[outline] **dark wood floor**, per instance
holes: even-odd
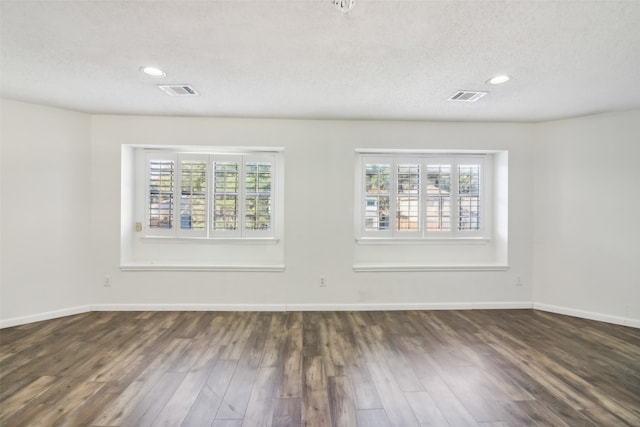
[[[502,426],[640,426],[640,330],[528,310],[497,310],[489,311],[270,313],[171,312],[95,312],[1,330],[1,362],[0,425],[5,426],[254,426]]]

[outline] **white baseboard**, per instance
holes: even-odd
[[[454,302],[450,303],[365,303],[343,304],[286,304],[286,311],[390,311],[413,310],[463,310],[486,309],[531,309],[533,305],[529,302],[487,302],[459,303]]]
[[[640,328],[640,319],[632,319],[624,317],[610,315],[565,307],[564,307],[540,303],[533,303],[533,308],[537,310],[549,312],[592,320],[637,328]]]
[[[501,264],[469,265],[428,265],[392,264],[381,264],[377,263],[373,264],[365,263],[355,264],[352,267],[355,272],[421,272],[428,271],[428,272],[439,271],[506,271],[510,269],[509,265]]]
[[[423,310],[460,310],[483,309],[531,309],[533,305],[529,302],[483,302],[481,303],[352,303],[342,304],[338,303],[306,304],[302,303],[296,304],[104,304],[91,306],[93,311],[372,311]]]
[[[88,305],[80,306],[57,310],[25,316],[5,319],[0,319],[0,328],[6,328],[40,321],[53,319],[92,311],[92,306]]]
[[[438,303],[356,303],[340,304],[336,303],[308,304],[303,303],[295,304],[108,304],[86,305],[57,310],[25,316],[6,319],[0,319],[0,329],[25,324],[93,311],[272,311],[276,312],[289,311],[389,311],[412,310],[452,310],[501,309],[533,309],[631,327],[640,328],[640,319],[633,319],[540,303],[522,302],[464,302]]]
[[[285,270],[285,265],[199,265],[183,265],[161,264],[121,264],[119,268],[123,271],[207,271],[230,272],[281,272]]]
[[[92,311],[286,311],[286,304],[99,304],[97,305],[92,305]]]

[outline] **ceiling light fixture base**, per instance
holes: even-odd
[[[355,0],[332,0],[333,3],[335,7],[341,11],[342,13],[347,14],[352,10],[355,5]]]

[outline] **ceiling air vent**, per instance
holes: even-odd
[[[190,85],[184,84],[179,85],[158,85],[158,88],[166,93],[171,96],[195,96],[199,95]]]
[[[447,100],[451,101],[472,102],[478,101],[477,100],[488,94],[488,92],[472,91],[459,91]]]

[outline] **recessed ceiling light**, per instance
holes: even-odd
[[[155,67],[145,66],[140,68],[140,71],[148,75],[149,76],[157,78],[161,78],[166,76],[166,73],[162,70]]]
[[[510,77],[507,75],[499,75],[492,78],[487,81],[488,84],[496,85],[504,83],[510,80]]]

